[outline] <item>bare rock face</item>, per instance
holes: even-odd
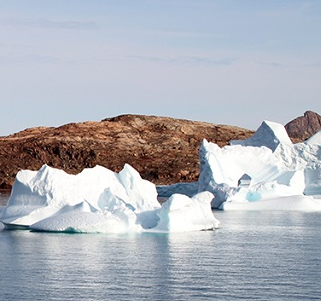
[[[304,116],[299,116],[301,117],[296,118],[285,125],[285,128],[288,133],[289,137],[293,138],[295,142],[296,141],[303,141],[309,138],[316,133],[321,130],[321,116],[316,113],[311,111],[304,112]]]
[[[180,182],[188,182],[197,181],[199,174],[199,161],[198,150],[204,138],[221,146],[227,145],[230,140],[239,140],[248,138],[255,132],[237,127],[162,117],[138,115],[125,115],[106,119],[99,122],[87,122],[67,124],[57,128],[49,127],[40,127],[28,129],[6,137],[0,137],[0,189],[10,189],[12,185],[17,172],[22,169],[38,170],[43,164],[62,169],[71,174],[79,173],[82,169],[102,165],[118,173],[123,168],[124,164],[128,163],[138,170],[142,177],[157,184],[170,184]]]

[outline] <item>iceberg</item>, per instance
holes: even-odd
[[[229,145],[234,145],[251,146],[258,147],[265,146],[273,151],[281,144],[291,145],[292,143],[283,125],[274,122],[268,121],[263,121],[261,125],[257,130],[253,136],[245,140],[231,140]]]
[[[261,210],[274,208],[281,210],[302,210],[306,207],[310,212],[314,207],[314,211],[320,211],[319,201],[313,201],[306,195],[321,194],[321,154],[320,131],[308,140],[302,143],[293,144],[288,136],[284,127],[277,123],[264,121],[254,135],[247,140],[231,141],[229,145],[221,148],[214,143],[203,140],[200,150],[200,164],[199,191],[211,191],[215,196],[211,203],[213,208],[228,209],[237,208]],[[290,199],[295,200],[290,206]],[[280,203],[276,207],[276,202]],[[302,206],[299,202],[304,202]]]
[[[191,198],[182,194],[173,194],[162,206],[161,210],[157,214],[160,219],[156,227],[152,229],[153,231],[166,232],[168,231],[173,232],[178,232],[202,230],[213,230],[219,227],[220,223],[214,216],[211,210],[211,201],[214,195],[209,192],[203,192],[197,194]]]
[[[131,165],[126,164],[119,173],[115,173],[108,169],[101,166],[85,169],[79,174],[71,175],[61,170],[44,165],[39,171],[20,170],[15,179],[11,195],[7,205],[0,214],[0,221],[8,227],[22,227],[36,231],[108,233],[141,232],[146,231],[169,232],[203,230],[215,229],[218,225],[210,206],[213,195],[201,194],[192,199],[187,197],[183,198],[179,195],[175,195],[161,206],[157,199],[157,190],[154,184],[141,178],[138,172]],[[179,202],[181,207],[174,212],[171,204]],[[195,216],[189,213],[195,211]],[[177,224],[185,225],[179,228]]]

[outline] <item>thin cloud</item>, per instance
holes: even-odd
[[[314,1],[315,2],[308,1],[303,3],[301,2],[296,3],[298,4],[292,3],[284,3],[280,2],[276,7],[267,8],[263,9],[260,10],[260,14],[264,16],[272,17],[277,18],[298,18],[306,16],[310,16],[316,13],[317,12],[319,7],[319,3]]]
[[[128,55],[124,56],[124,58],[132,60],[136,60],[152,62],[164,62],[168,61],[168,60],[162,57],[151,56],[135,55]]]
[[[0,55],[0,62],[2,65],[6,65],[23,64],[29,63],[36,64],[54,64],[63,63],[65,62],[56,57],[52,56],[41,55],[35,54],[30,54],[28,55],[12,55],[8,56]]]
[[[228,57],[216,58],[197,56],[192,56],[190,57],[181,57],[179,60],[183,62],[194,64],[214,65],[229,65],[236,61],[237,59],[234,57]]]
[[[274,61],[265,62],[261,61],[260,61],[256,63],[262,66],[266,66],[270,67],[279,68],[287,67],[286,64]]]
[[[315,62],[308,65],[308,67],[317,68],[321,68],[321,61],[317,62]]]
[[[149,31],[151,34],[155,34],[159,35],[170,36],[176,38],[206,38],[213,37],[213,33],[207,32],[196,31],[180,30],[176,29],[172,29],[168,28],[170,29],[161,29],[157,30]]]
[[[97,23],[91,21],[87,22],[71,21],[56,21],[44,19],[33,19],[29,20],[23,19],[3,19],[5,20],[0,20],[0,25],[5,25],[21,27],[41,28],[44,29],[61,29],[84,30],[90,30],[98,28],[98,27]]]
[[[172,64],[178,64],[189,65],[187,64],[196,65],[230,65],[236,61],[238,60],[234,57],[227,57],[215,58],[203,56],[182,56],[174,57],[168,58],[170,57],[153,56],[133,55],[128,55],[124,58],[131,59],[152,62],[158,62]]]

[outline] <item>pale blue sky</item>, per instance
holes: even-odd
[[[58,126],[66,123],[101,119],[127,113],[166,116],[241,126],[246,128],[255,129],[265,120],[285,123],[309,110],[321,113],[321,1],[317,0],[219,0],[34,0],[0,0],[0,135],[6,135],[32,126]]]

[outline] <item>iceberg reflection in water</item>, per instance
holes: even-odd
[[[214,213],[222,222],[222,227],[216,231],[176,233],[87,234],[45,233],[22,231],[0,231],[0,248],[1,260],[0,271],[1,299],[6,300],[175,300],[251,300],[308,300],[321,298],[321,290],[319,280],[321,276],[321,264],[319,230],[321,226],[320,213],[286,212],[260,212],[229,211]]]

